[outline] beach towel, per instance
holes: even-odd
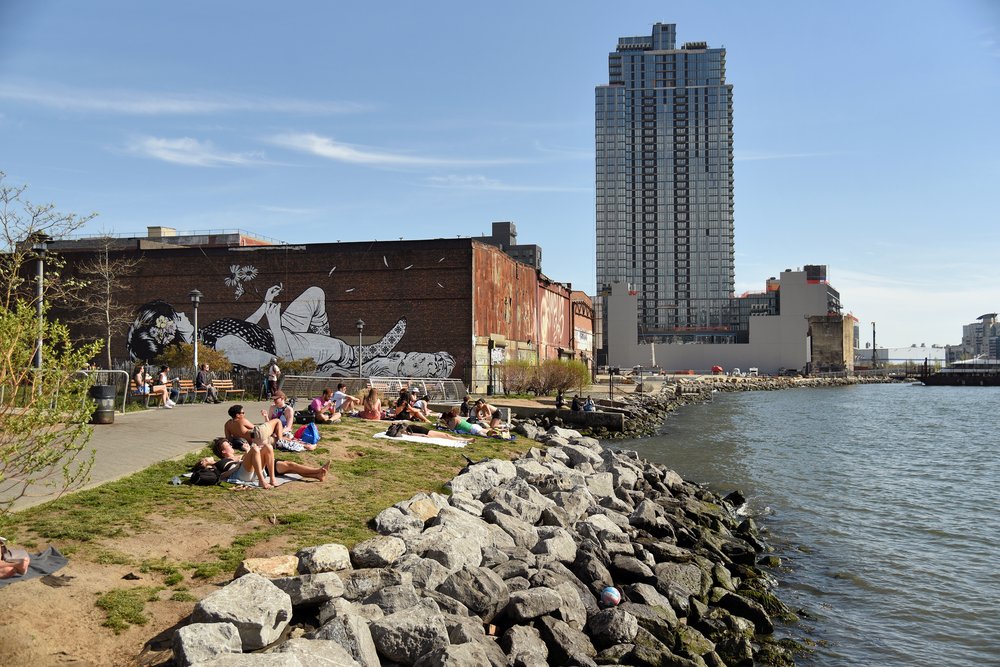
[[[440,438],[416,436],[407,434],[394,437],[389,436],[384,432],[374,434],[375,438],[397,441],[401,440],[418,443],[432,444],[441,446],[459,448],[465,447],[465,443],[458,441]]]
[[[23,575],[5,579],[0,579],[0,588],[10,584],[51,574],[61,569],[68,563],[68,559],[64,556],[54,547],[50,547],[40,553],[35,555],[30,555],[30,563],[27,572]]]
[[[303,477],[294,473],[289,473],[282,475],[277,475],[273,483],[274,486],[279,486],[285,483],[293,481],[304,481]],[[257,481],[248,482],[232,479],[230,479],[225,482],[234,485],[255,488],[259,488]]]
[[[287,482],[296,481],[304,481],[303,477],[294,473],[288,473],[284,475],[277,475],[273,486],[279,486]],[[233,479],[224,480],[224,483],[234,484],[232,485],[260,488],[256,481],[250,482],[245,482]],[[193,473],[187,473],[182,477],[190,478]]]

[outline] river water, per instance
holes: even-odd
[[[742,489],[781,561],[777,594],[791,609],[805,611],[798,623],[779,630],[781,634],[818,643],[813,655],[796,658],[799,665],[1000,665],[1000,465],[998,451],[1000,388],[921,387],[904,383],[715,394],[712,402],[684,407],[666,422],[659,436],[615,444],[674,469],[687,480],[704,483],[719,492]]]

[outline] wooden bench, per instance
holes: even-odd
[[[215,379],[212,383],[218,392],[220,397],[227,401],[230,394],[235,394],[239,396],[243,395],[245,390],[240,388],[234,388],[234,383],[232,379],[225,380]]]
[[[198,401],[198,396],[201,395],[204,402],[208,390],[202,389],[196,389],[194,385],[194,381],[189,379],[180,379],[177,386],[179,393],[177,403],[194,402]]]
[[[131,398],[137,402],[142,399],[146,407],[149,407],[149,400],[152,394],[148,392],[144,393],[140,393],[134,379],[132,379],[129,384],[130,394]]]

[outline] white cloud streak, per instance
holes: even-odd
[[[792,153],[776,153],[745,151],[734,151],[734,161],[740,162],[795,159],[799,159],[823,157],[831,157],[840,154],[836,152],[814,152]]]
[[[304,114],[329,114],[354,113],[365,110],[364,105],[348,102],[322,102],[290,98],[271,98],[233,95],[166,93],[156,93],[144,91],[78,89],[56,85],[20,85],[0,83],[0,100],[67,111],[104,113],[128,115],[187,115],[232,112],[274,112]]]
[[[480,175],[461,176],[457,175],[450,175],[446,176],[437,176],[426,178],[427,183],[430,187],[452,189],[500,191],[507,192],[589,192],[590,188],[541,185],[524,185],[510,184]]]
[[[287,133],[273,136],[269,139],[270,143],[283,148],[313,155],[338,162],[378,167],[431,167],[454,166],[473,166],[514,164],[520,161],[506,159],[494,160],[474,160],[426,157],[404,153],[387,151],[338,142],[330,138],[310,133]]]
[[[127,146],[128,153],[180,165],[204,167],[237,166],[252,166],[266,163],[261,153],[228,153],[216,149],[210,141],[201,141],[187,137],[172,139],[146,136],[137,138]]]

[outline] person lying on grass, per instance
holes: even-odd
[[[321,467],[313,467],[288,461],[276,460],[273,453],[273,448],[255,443],[251,445],[251,449],[242,456],[236,454],[230,442],[225,438],[217,438],[213,441],[212,450],[219,458],[218,462],[211,456],[202,458],[199,462],[199,467],[207,468],[213,466],[218,470],[221,481],[238,481],[246,483],[256,482],[261,488],[268,489],[272,487],[275,474],[286,474],[291,473],[323,482],[329,470],[329,462]],[[265,472],[270,481],[265,480]]]
[[[467,444],[471,442],[472,438],[461,437],[444,431],[434,430],[422,425],[414,424],[404,424],[395,436],[388,431],[385,433],[391,437],[397,437],[405,435],[432,438],[438,438],[453,441],[461,442]]]
[[[467,434],[481,436],[487,435],[487,429],[476,423],[471,423],[459,415],[459,407],[454,407],[442,416],[441,423],[448,429],[456,432],[460,434]]]

